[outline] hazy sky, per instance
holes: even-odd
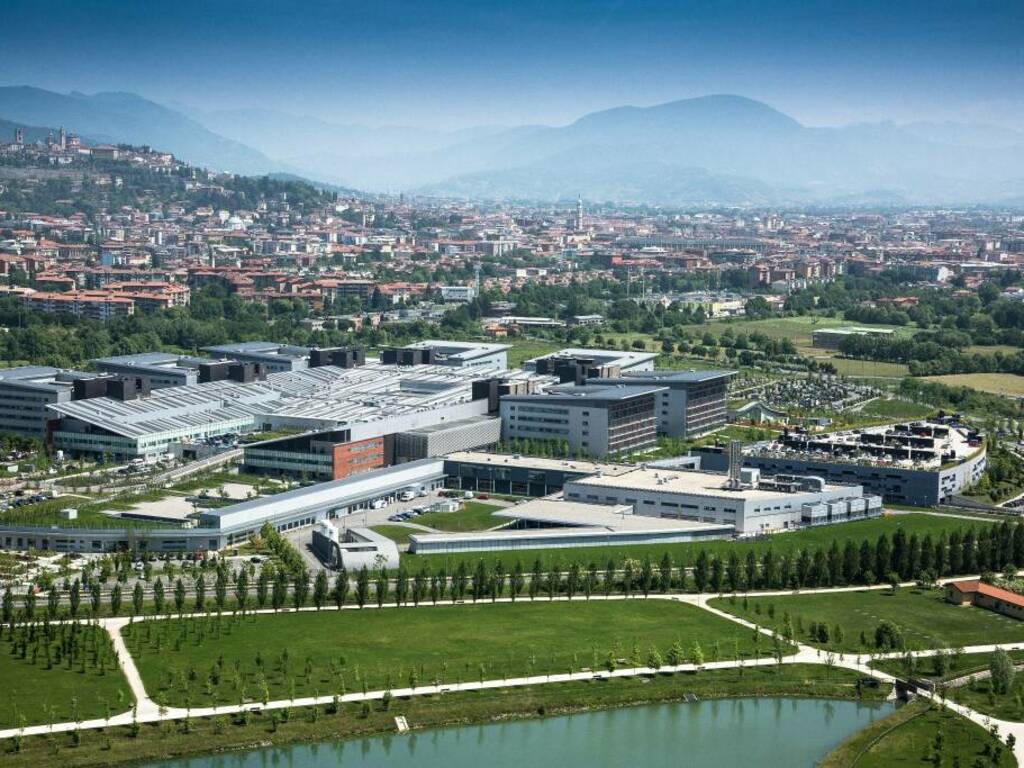
[[[450,127],[487,124],[566,123],[589,111],[624,104],[646,105],[710,93],[735,93],[763,100],[810,125],[864,121],[934,119],[993,122],[1020,127],[1024,114],[1024,2],[976,0],[915,2],[856,0],[673,2],[666,0],[571,2],[560,0],[363,0],[359,2],[136,0],[3,0],[0,21],[6,31],[0,44],[0,83],[34,85],[60,91],[132,90],[157,101],[182,103],[206,109],[266,106],[340,121]]]

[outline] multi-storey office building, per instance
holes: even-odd
[[[93,378],[95,374],[67,371],[45,366],[24,366],[0,371],[0,431],[10,432],[29,437],[44,439],[47,433],[47,426],[53,415],[48,406],[52,404],[68,402],[72,399],[74,380],[85,378]]]
[[[550,387],[545,394],[509,395],[501,398],[502,437],[506,440],[527,440],[566,441],[572,455],[599,457],[643,450],[655,446],[657,434],[655,414],[656,396],[665,388],[645,386],[611,386],[600,384],[579,385]]]
[[[658,387],[662,389],[656,396],[657,429],[659,434],[681,438],[690,438],[702,435],[724,426],[727,420],[727,398],[728,382],[735,372],[724,370],[690,371],[627,372],[620,377],[601,381],[611,384],[642,388],[647,387]]]

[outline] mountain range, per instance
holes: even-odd
[[[371,191],[397,191],[481,199],[568,200],[580,195],[589,200],[671,205],[704,205],[965,203],[1018,204],[1024,201],[1024,133],[997,126],[963,123],[868,123],[837,127],[809,127],[765,104],[741,96],[719,95],[681,100],[650,107],[621,107],[588,114],[566,126],[485,126],[460,131],[334,123],[317,118],[264,109],[208,111],[164,106],[129,93],[60,94],[27,87],[0,88],[0,118],[35,125],[60,125],[100,140],[150,144],[207,167],[244,173],[284,172]]]

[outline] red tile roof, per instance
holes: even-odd
[[[1024,596],[977,580],[967,580],[956,582],[951,582],[946,585],[964,594],[979,594],[1024,608]]]

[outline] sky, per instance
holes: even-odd
[[[174,0],[4,0],[0,16],[7,31],[0,49],[0,84],[37,86],[62,92],[132,91],[159,102],[205,110],[263,107],[347,123],[411,125],[447,129],[481,125],[564,124],[588,112],[628,104],[643,106],[713,93],[733,93],[764,101],[811,126],[880,121],[947,120],[1021,126],[1024,113],[1024,2],[979,0],[948,1],[808,0],[689,2],[685,0],[520,0],[363,0],[359,3],[291,0]]]

